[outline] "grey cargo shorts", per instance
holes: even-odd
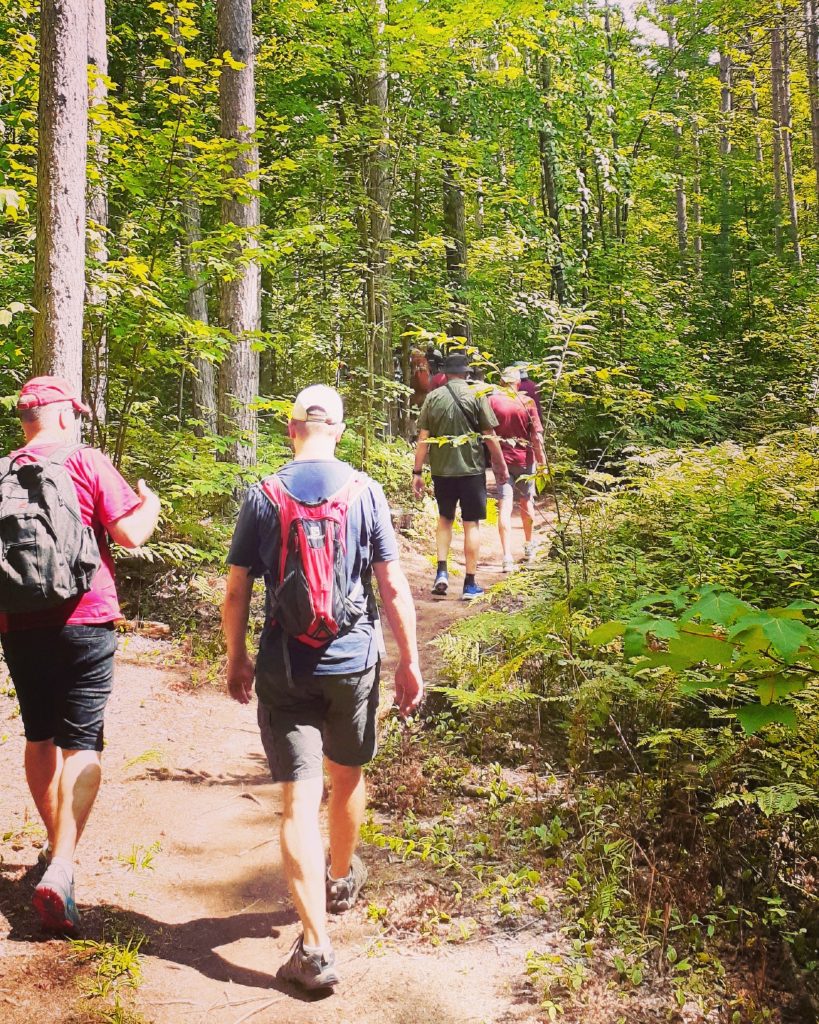
[[[359,767],[372,760],[376,750],[376,720],[379,697],[380,661],[362,673],[350,675],[315,676],[307,679],[296,678],[290,685],[284,683],[258,704],[258,720],[262,741],[274,782],[290,782],[322,777],[324,756],[342,766]]]

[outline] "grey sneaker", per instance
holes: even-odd
[[[34,891],[33,905],[39,916],[43,927],[52,931],[64,933],[74,933],[80,926],[80,917],[75,903],[73,878],[61,863],[51,863]]]
[[[366,882],[368,874],[367,869],[362,860],[355,853],[352,858],[350,870],[347,876],[341,879],[331,879],[329,872],[329,866],[326,880],[327,900],[327,910],[331,913],[342,913],[348,910],[353,906]]]
[[[325,953],[313,952],[308,953],[303,948],[303,934],[297,940],[292,948],[290,958],[278,969],[277,976],[280,980],[295,984],[302,988],[311,991],[335,986],[340,980],[335,968],[335,953],[331,950]]]

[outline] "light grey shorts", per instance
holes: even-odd
[[[498,498],[500,503],[511,501],[527,501],[535,498],[535,484],[533,471],[523,469],[517,472],[510,471],[509,481],[498,489]],[[527,477],[530,479],[521,479]]]
[[[304,680],[296,679],[288,686],[284,685],[258,704],[258,720],[263,744],[274,782],[293,782],[322,776],[324,756],[340,765],[358,767],[371,761],[376,751],[376,718],[379,699],[380,662],[360,674],[336,676],[315,676]]]

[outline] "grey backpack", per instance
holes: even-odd
[[[64,462],[84,446],[75,445],[59,451],[52,457],[39,457],[36,462],[22,461],[22,455],[0,459],[0,612],[29,612],[51,608],[88,591],[100,563],[99,547],[92,528],[83,523],[75,486]]]

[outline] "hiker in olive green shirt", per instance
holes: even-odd
[[[480,549],[479,522],[486,518],[486,486],[484,438],[490,447],[498,486],[505,483],[508,473],[494,429],[498,422],[486,397],[466,381],[469,365],[467,358],[459,353],[448,356],[443,367],[448,382],[427,395],[420,413],[418,423],[419,432],[413,474],[413,490],[416,497],[423,496],[422,466],[428,453],[439,517],[437,532],[437,570],[432,589],[433,594],[445,595],[448,588],[447,562],[457,506],[460,502],[464,533],[464,548],[466,568],[462,599],[471,600],[483,593],[475,578]]]

